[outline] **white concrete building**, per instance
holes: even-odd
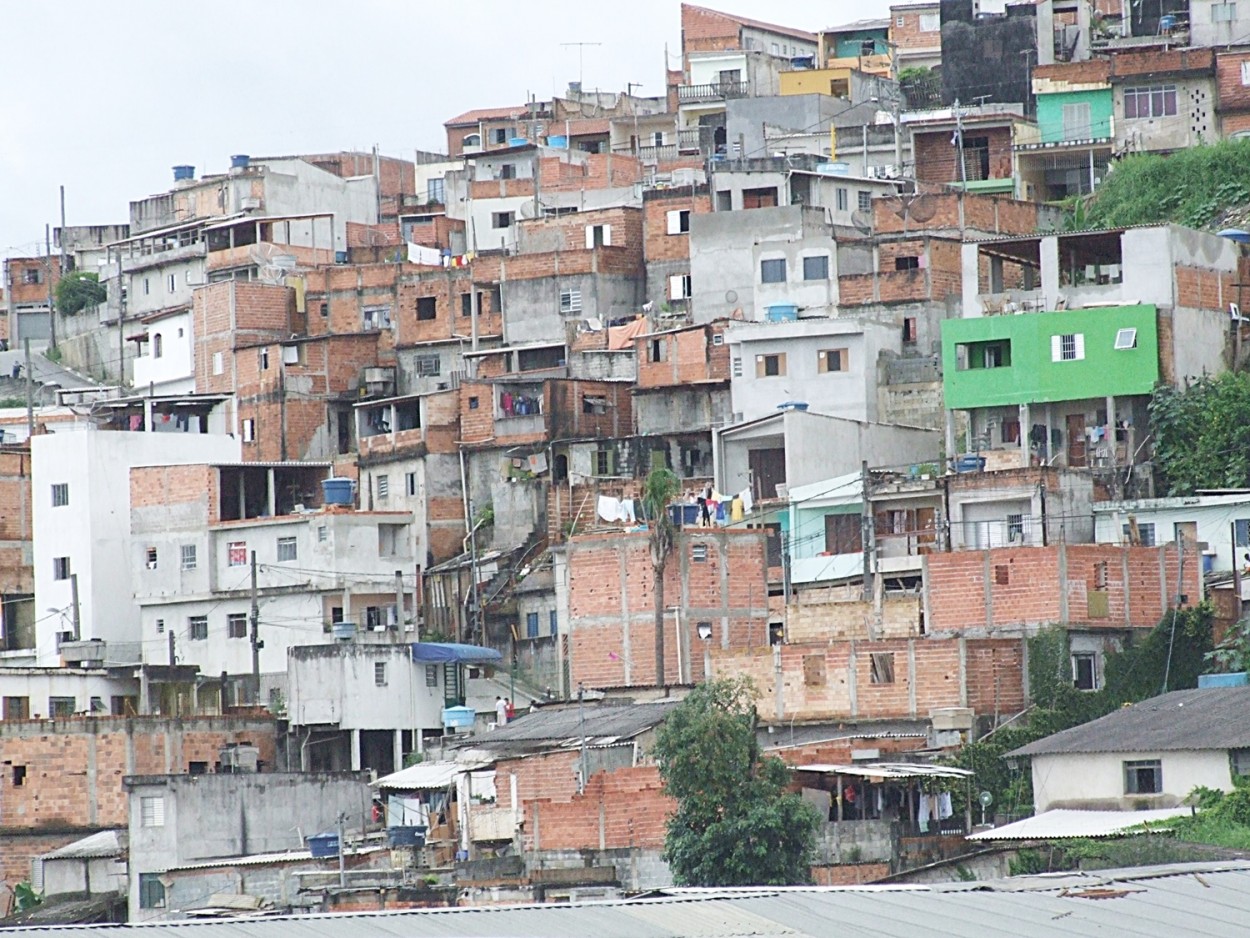
[[[1205,570],[1228,572],[1236,568],[1244,571],[1250,564],[1250,492],[1242,492],[1097,503],[1093,508],[1096,541],[1100,543],[1129,544],[1130,518],[1136,521],[1139,538],[1143,544],[1152,545],[1182,540],[1197,545]],[[1185,562],[1198,562],[1198,558],[1191,552]]]
[[[154,315],[147,321],[146,340],[139,342],[139,353],[134,362],[134,385],[137,390],[160,394],[190,393],[195,390],[193,318],[189,308],[180,308]]]
[[[0,718],[6,720],[57,718],[74,715],[121,716],[137,712],[139,681],[131,676],[123,677],[97,666],[79,667],[0,667],[0,699],[3,703]]]
[[[725,334],[731,357],[731,400],[735,421],[749,421],[772,413],[787,402],[802,402],[819,413],[856,420],[878,420],[877,365],[881,351],[901,352],[901,330],[869,321],[823,317],[786,322],[733,323]]]
[[[1250,775],[1250,729],[1244,717],[1250,705],[1250,686],[1175,691],[1119,709],[1099,719],[1057,733],[1009,753],[1008,758],[1030,757],[1036,813],[1056,808],[1136,810],[1176,807],[1199,786],[1225,791],[1232,790],[1235,776]]]
[[[38,616],[36,622],[36,665],[50,667],[60,664],[59,642],[74,639],[105,641],[107,662],[132,663],[142,660],[130,521],[130,469],[135,466],[240,459],[240,442],[231,436],[211,434],[108,432],[75,424],[62,431],[38,436],[31,439],[35,593]],[[77,588],[77,617],[74,602],[74,584]]]

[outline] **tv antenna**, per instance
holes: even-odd
[[[567,42],[560,45],[563,47],[577,47],[579,50],[579,71],[578,88],[580,93],[584,86],[583,84],[584,48],[589,46],[594,47],[599,47],[603,43],[595,42]]]

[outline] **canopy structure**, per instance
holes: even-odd
[[[414,643],[412,647],[412,661],[421,663],[497,664],[501,662],[503,657],[499,651],[482,646],[456,643]]]
[[[872,779],[908,779],[933,777],[954,778],[969,778],[975,773],[954,767],[915,763],[870,763],[854,765],[824,764],[801,765],[791,766],[797,771],[862,777]]]
[[[447,788],[461,775],[480,768],[487,763],[477,761],[470,763],[462,763],[451,761],[419,763],[378,779],[372,783],[373,787],[383,791],[415,791]]]

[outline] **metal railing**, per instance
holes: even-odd
[[[678,86],[678,103],[685,103],[712,100],[747,97],[749,93],[749,86],[746,81],[723,81],[705,84]]]

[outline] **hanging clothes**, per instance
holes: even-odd
[[[931,798],[928,793],[922,792],[919,796],[919,803],[917,815],[917,823],[919,830],[923,833],[928,833],[931,810]]]
[[[951,792],[942,792],[938,797],[938,819],[943,820],[949,818],[953,815],[953,808]]]
[[[632,525],[636,523],[634,504],[632,499],[621,499],[618,519]]]
[[[610,522],[618,522],[621,511],[620,501],[614,497],[602,495],[598,497],[597,506],[597,514],[602,520]]]
[[[744,512],[749,514],[753,509],[753,503],[752,494],[750,488],[748,487],[741,492],[738,497],[742,500],[743,508]]]

